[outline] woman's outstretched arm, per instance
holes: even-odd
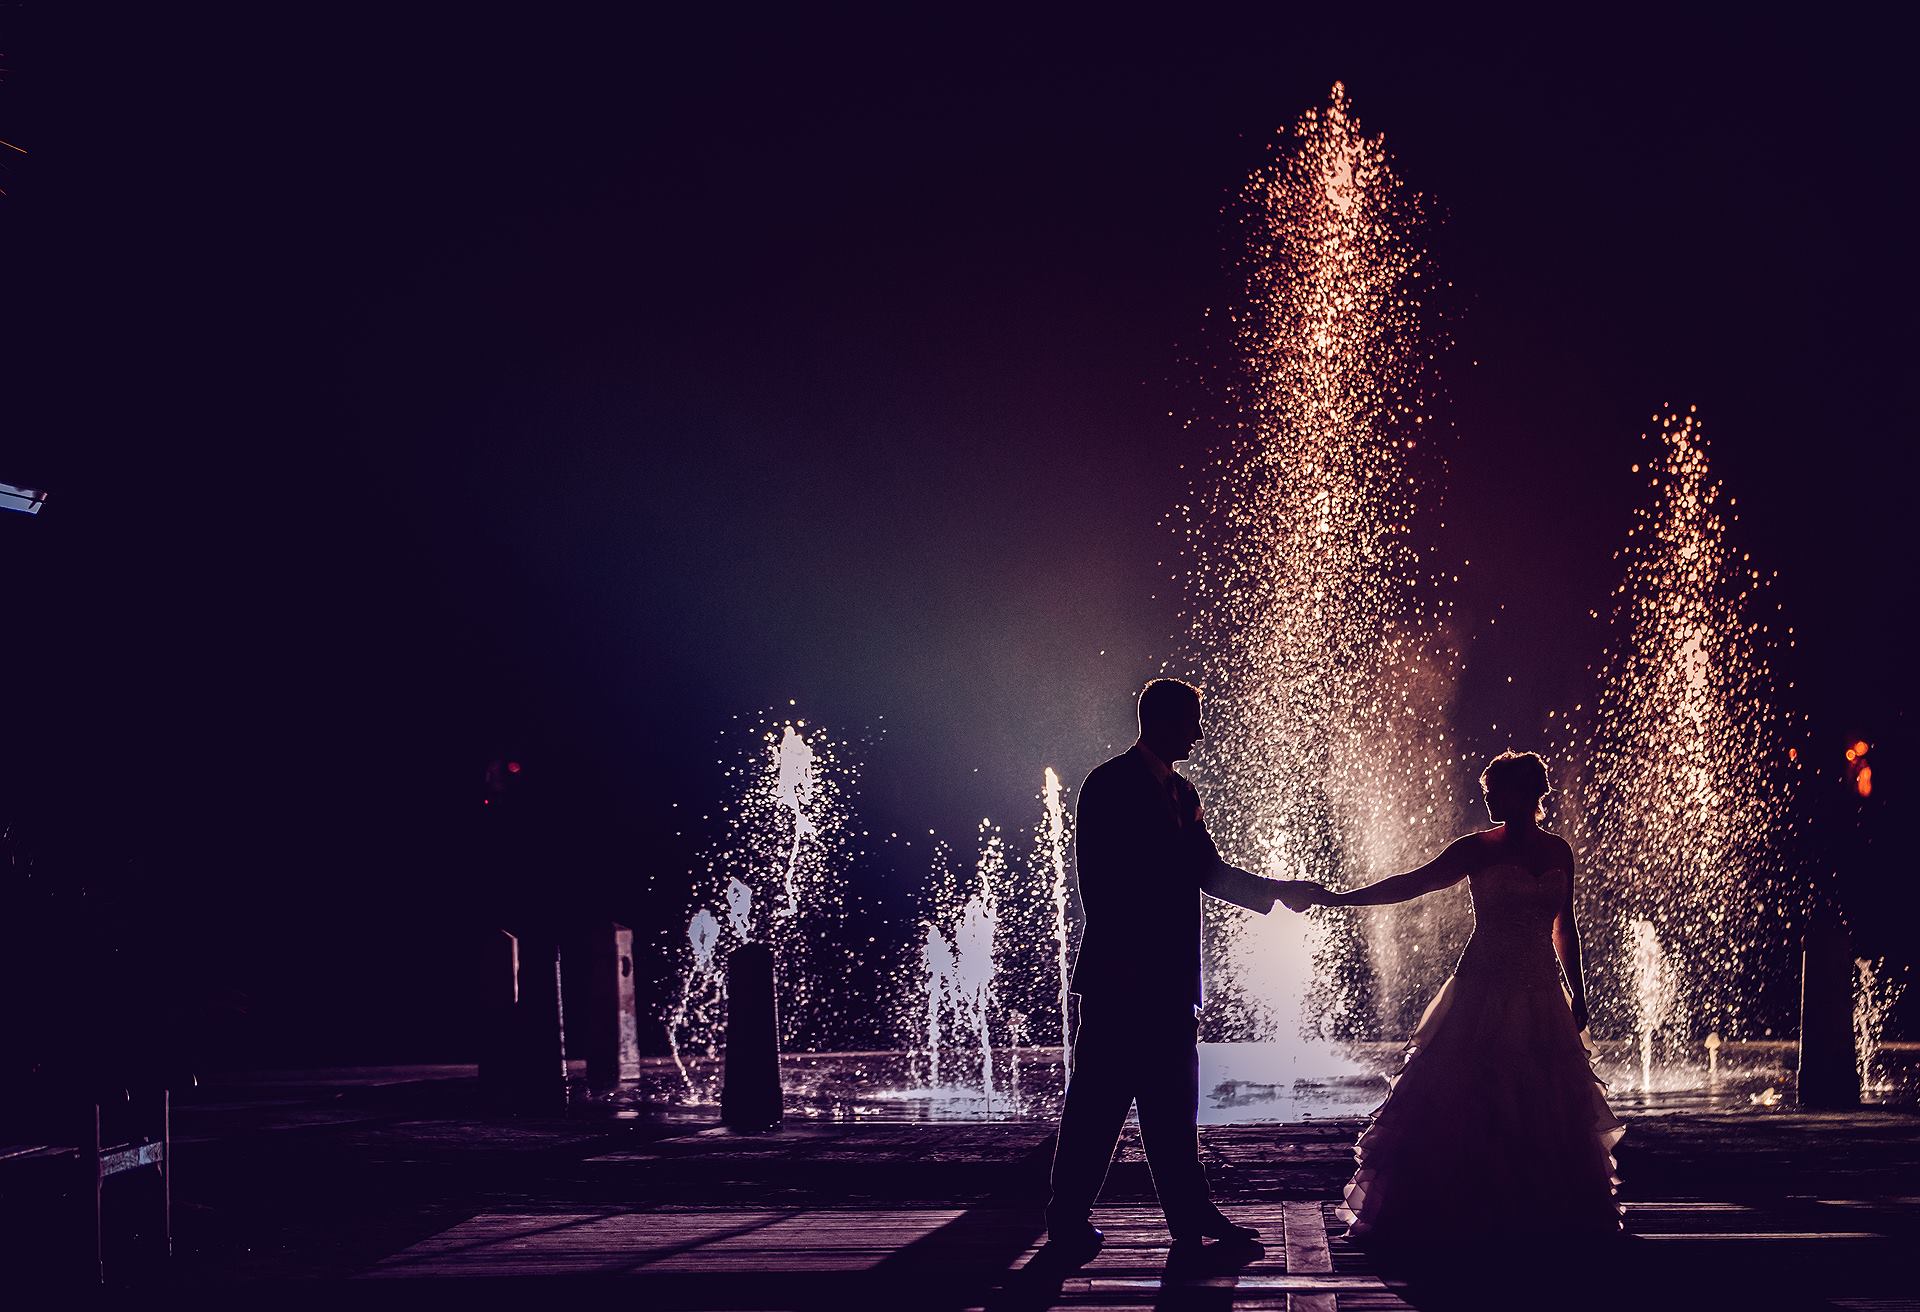
[[[1568,873],[1567,892],[1563,905],[1557,914],[1552,929],[1553,944],[1567,981],[1573,1013],[1577,1028],[1584,1030],[1589,1026],[1580,942],[1575,918],[1573,889],[1574,864],[1570,846],[1567,851],[1566,868]]]
[[[1343,906],[1366,906],[1399,903],[1457,884],[1472,871],[1471,836],[1453,841],[1435,860],[1415,870],[1387,878],[1345,893],[1327,893],[1315,899],[1322,905]]]

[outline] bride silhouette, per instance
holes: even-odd
[[[1502,752],[1480,777],[1493,828],[1454,840],[1432,863],[1343,894],[1312,884],[1306,894],[1315,905],[1356,906],[1398,903],[1469,880],[1476,925],[1455,970],[1427,1009],[1408,1047],[1404,1066],[1355,1147],[1357,1166],[1341,1210],[1351,1236],[1373,1244],[1419,1246],[1522,1236],[1572,1240],[1620,1232],[1612,1147],[1625,1131],[1608,1107],[1589,1059],[1586,998],[1573,900],[1574,858],[1566,841],[1540,827],[1549,788],[1545,761],[1535,753]]]

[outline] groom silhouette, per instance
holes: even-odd
[[[1070,987],[1081,999],[1080,1023],[1055,1151],[1047,1226],[1056,1256],[1077,1265],[1092,1257],[1104,1238],[1089,1219],[1130,1105],[1137,1103],[1146,1158],[1177,1254],[1196,1252],[1206,1237],[1249,1244],[1259,1232],[1232,1222],[1213,1205],[1197,1152],[1197,1009],[1201,1001],[1201,892],[1266,915],[1278,899],[1297,910],[1306,904],[1302,883],[1265,878],[1224,862],[1206,829],[1194,786],[1172,769],[1202,737],[1200,691],[1179,679],[1154,679],[1138,695],[1139,738],[1129,750],[1096,767],[1081,787],[1076,816],[1076,873],[1087,925]]]

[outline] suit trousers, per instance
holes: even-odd
[[[1177,1237],[1192,1231],[1214,1211],[1197,1151],[1198,1060],[1197,1023],[1191,1008],[1148,1009],[1122,1002],[1083,999],[1072,1072],[1065,1098],[1052,1169],[1052,1194],[1046,1216],[1050,1229],[1069,1230],[1086,1221],[1103,1184],[1129,1108],[1137,1102],[1143,1145],[1157,1194],[1170,1231]]]

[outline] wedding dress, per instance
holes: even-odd
[[[1576,1028],[1551,935],[1552,922],[1567,896],[1568,871],[1555,868],[1536,875],[1518,864],[1494,864],[1469,876],[1476,928],[1453,973],[1422,1017],[1399,1075],[1356,1146],[1357,1167],[1340,1210],[1353,1238],[1410,1243],[1534,1236],[1572,1238],[1617,1233],[1621,1227],[1612,1149],[1625,1130],[1605,1101],[1585,1034]]]

